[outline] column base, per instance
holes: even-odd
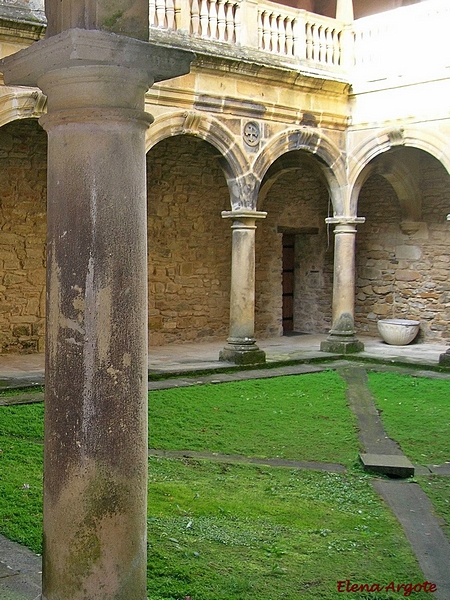
[[[266,361],[266,356],[265,352],[258,348],[257,344],[251,343],[253,344],[227,344],[224,349],[219,352],[219,361],[229,362],[238,365],[247,365],[264,364]]]
[[[442,366],[446,367],[450,367],[450,349],[444,353],[440,355],[439,360],[439,365]]]
[[[320,350],[324,352],[343,354],[348,354],[362,352],[364,349],[364,344],[353,335],[344,334],[344,335],[337,333],[331,332],[328,338],[320,344]]]

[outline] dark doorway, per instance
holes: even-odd
[[[283,244],[282,267],[282,316],[283,334],[289,333],[294,331],[294,276],[295,254],[295,235],[283,233]]]

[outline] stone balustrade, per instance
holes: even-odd
[[[425,81],[442,75],[450,65],[450,47],[447,42],[448,24],[450,20],[450,3],[446,0],[429,0],[356,20],[353,25],[344,25],[341,21],[299,9],[291,8],[269,0],[149,0],[150,27],[154,32],[171,34],[171,43],[175,42],[182,47],[189,46],[194,40],[215,42],[261,51],[275,57],[300,62],[303,67],[334,73],[340,78],[344,72],[355,85],[397,78]],[[43,10],[44,0],[3,0],[0,10],[0,16],[11,17],[14,13],[20,19],[21,12],[28,11],[44,24]]]
[[[450,21],[450,3],[446,0],[429,0],[420,3],[356,20],[354,24],[354,45],[355,68],[353,73],[355,81],[373,81],[399,78],[403,81],[411,78],[417,81],[427,81],[443,74],[450,65],[450,47],[448,43],[448,28]]]
[[[343,25],[338,20],[296,9],[265,0],[150,0],[150,27],[184,33],[204,39],[253,48],[279,56],[304,61],[311,65],[337,69],[341,69],[341,36]]]

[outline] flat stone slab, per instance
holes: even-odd
[[[450,462],[447,462],[441,465],[428,465],[428,467],[431,473],[441,476],[450,476]]]
[[[413,464],[404,455],[367,454],[360,454],[360,459],[363,464],[364,470],[370,471],[394,477],[403,478],[414,476],[415,469]]]

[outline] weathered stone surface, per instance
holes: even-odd
[[[364,291],[365,297],[358,293],[356,299],[356,319],[357,327],[368,333],[377,335],[375,314],[378,318],[386,317],[407,318],[420,321],[421,327],[418,340],[437,340],[446,339],[450,317],[450,307],[447,296],[437,286],[445,286],[449,278],[448,260],[450,256],[450,238],[447,225],[443,223],[443,216],[447,213],[450,199],[449,176],[438,162],[430,156],[420,153],[420,169],[418,174],[423,195],[421,228],[413,234],[407,236],[401,229],[402,209],[393,189],[380,175],[371,176],[361,190],[358,212],[366,217],[366,223],[358,228],[357,241],[357,291]],[[390,257],[391,268],[385,268],[384,253]],[[367,263],[369,256],[376,263],[368,270]],[[378,247],[378,257],[374,256],[373,247]],[[368,275],[373,276],[368,287]]]
[[[45,133],[35,120],[24,120],[11,123],[0,129],[0,337],[0,352],[29,352],[42,351],[44,347],[45,279],[46,205],[46,164],[47,142]],[[41,326],[32,329],[26,323],[35,323]]]
[[[405,456],[401,455],[360,454],[360,458],[364,468],[364,470],[371,471],[393,477],[406,478],[414,475],[415,470],[413,464]]]

